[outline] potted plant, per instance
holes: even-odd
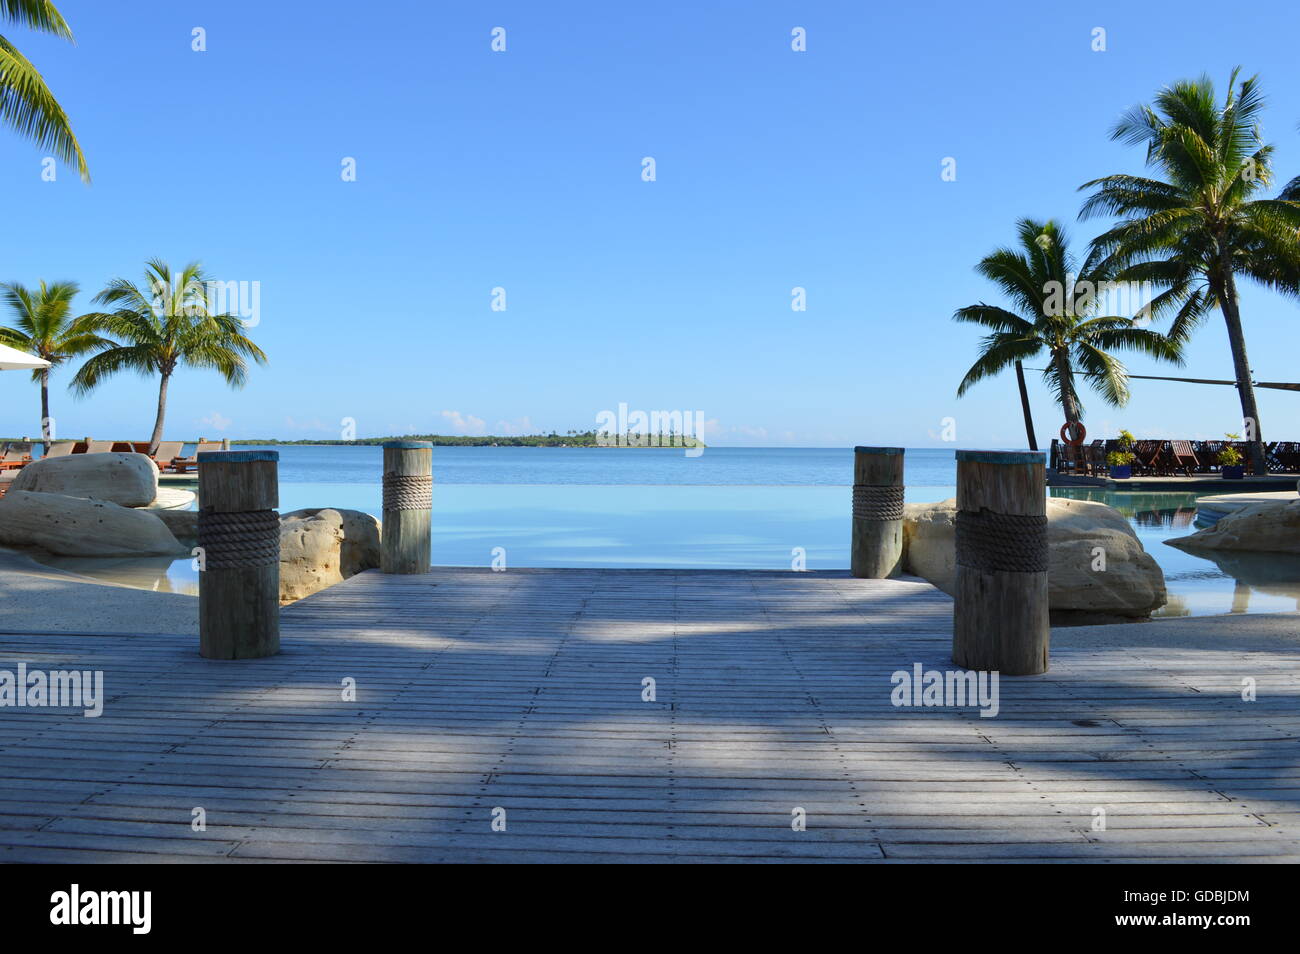
[[[1218,453],[1217,460],[1221,467],[1221,478],[1239,480],[1244,478],[1244,471],[1243,456],[1235,447],[1227,446]]]
[[[1132,469],[1131,465],[1137,456],[1131,452],[1126,450],[1110,451],[1106,456],[1109,475],[1114,479],[1127,479],[1131,477]]]
[[[1114,479],[1129,479],[1132,474],[1132,464],[1136,459],[1136,455],[1132,451],[1137,438],[1130,432],[1121,428],[1118,435],[1117,444],[1118,450],[1109,452],[1106,456],[1109,475]]]

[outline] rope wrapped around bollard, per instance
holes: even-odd
[[[383,507],[384,511],[430,510],[432,506],[432,475],[406,475],[386,472],[383,476]]]
[[[879,521],[901,520],[904,516],[904,488],[900,486],[887,486],[854,484],[852,494],[852,516],[856,519]]]
[[[976,570],[993,570],[1009,573],[1047,573],[1047,518],[1011,513],[995,513],[985,509],[976,514],[966,510],[957,510],[957,564]]]
[[[236,569],[260,567],[278,563],[280,547],[280,524],[278,514],[273,510],[227,513],[200,509],[197,527],[198,546],[202,549],[205,569]]]

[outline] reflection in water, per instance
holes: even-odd
[[[488,566],[493,546],[507,546],[512,566],[568,566],[790,569],[791,547],[804,548],[809,570],[842,569],[848,567],[848,486],[696,486],[451,484],[438,486],[433,545],[435,565]],[[1118,493],[1097,488],[1052,488],[1052,496],[1099,501],[1121,511],[1164,573],[1170,600],[1157,616],[1188,616],[1242,612],[1294,612],[1300,605],[1300,557],[1271,554],[1185,552],[1163,541],[1193,533],[1196,493]],[[165,557],[141,559],[48,558],[48,565],[111,582],[163,592],[197,594],[198,578],[188,556],[174,561]],[[377,512],[380,502],[377,484],[285,484],[281,486],[281,510],[333,506]],[[935,502],[953,496],[954,487],[908,487],[908,502]]]
[[[146,590],[194,595],[198,594],[197,570],[193,572],[189,556],[178,560],[172,557],[70,557],[49,555],[38,558],[38,562],[53,568],[107,582]]]
[[[1189,535],[1196,530],[1196,498],[1207,494],[1171,493],[1132,493],[1108,491],[1096,488],[1052,488],[1051,496],[1100,501],[1118,510],[1129,520],[1146,550],[1156,559],[1165,574],[1169,600],[1166,606],[1152,615],[1161,617],[1254,612],[1288,612],[1300,610],[1300,556],[1238,551],[1199,551],[1191,553],[1165,545],[1165,540]]]

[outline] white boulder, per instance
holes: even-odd
[[[1189,551],[1222,549],[1227,550],[1300,554],[1300,498],[1293,500],[1263,502],[1225,514],[1212,525],[1189,536],[1166,541],[1169,545]]]
[[[280,599],[282,603],[295,601],[366,570],[380,566],[380,522],[372,516],[359,511],[328,509],[307,509],[287,513],[281,516]]]
[[[53,554],[66,556],[179,555],[186,552],[164,523],[150,511],[128,508],[111,502],[64,495],[11,489],[0,501],[0,545],[38,548]]]
[[[1050,610],[1142,618],[1165,604],[1167,597],[1163,574],[1153,558],[1147,554],[1126,519],[1115,509],[1097,502],[1062,498],[1047,498]],[[905,507],[904,530],[904,566],[907,572],[927,580],[951,596],[955,593],[956,572],[955,553],[955,498],[935,504],[915,504]]]
[[[144,507],[154,503],[158,489],[158,470],[150,458],[139,453],[95,453],[70,455],[37,460],[23,467],[10,486],[10,491],[27,491],[108,501],[125,507]]]

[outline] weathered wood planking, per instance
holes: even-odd
[[[1056,650],[1050,674],[1002,680],[999,716],[982,719],[975,708],[895,708],[890,701],[895,670],[951,668],[951,601],[924,583],[850,578],[846,573],[441,569],[422,576],[366,573],[285,610],[279,656],[235,662],[205,660],[186,637],[0,633],[0,667],[104,669],[107,700],[98,720],[71,711],[0,709],[0,861],[616,861],[1067,862],[1300,860],[1300,654],[1170,649]],[[1258,702],[1242,702],[1239,686],[1246,675],[1257,681]],[[506,831],[490,828],[495,808],[506,809]],[[806,811],[807,831],[791,830],[795,808]],[[206,831],[190,828],[196,807],[206,811]],[[1097,808],[1105,809],[1106,831],[1092,830]],[[347,678],[356,680],[356,700],[342,698]],[[646,677],[654,679],[654,699],[643,701]]]

